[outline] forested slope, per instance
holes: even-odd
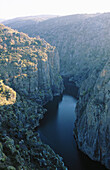
[[[42,105],[53,98],[53,95],[57,95],[63,92],[63,84],[61,76],[59,74],[59,56],[56,48],[52,46],[42,39],[38,38],[31,38],[27,35],[11,29],[0,24],[0,169],[15,170],[39,169],[40,168],[53,169],[60,168],[65,169],[62,159],[59,155],[55,154],[53,150],[47,145],[43,144],[41,140],[37,131],[37,127],[39,126],[39,120],[42,119],[45,113],[45,110]]]

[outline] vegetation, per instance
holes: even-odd
[[[0,79],[4,80],[4,83],[8,85],[23,95],[30,96],[32,97],[30,98],[37,98],[36,100],[38,101],[38,95],[40,99],[40,103],[41,102],[47,99],[45,98],[46,92],[46,90],[50,89],[50,94],[49,92],[48,96],[52,97],[51,87],[54,85],[54,86],[58,86],[58,81],[59,83],[59,88],[60,86],[60,82],[63,80],[59,79],[56,83],[58,73],[57,64],[60,61],[54,62],[56,61],[53,62],[55,50],[55,47],[53,47],[44,40],[39,37],[35,38],[31,38],[27,35],[11,29],[1,24],[0,27],[0,75]],[[41,99],[41,95],[39,95],[39,90],[42,91],[43,96]],[[55,66],[55,70],[54,74],[52,70]],[[51,81],[53,77],[54,81]],[[50,81],[50,77],[51,75],[51,79]],[[56,59],[57,61],[57,56]]]
[[[74,15],[55,18],[49,20],[43,21],[39,23],[35,22],[34,24],[29,25],[28,23],[23,25],[19,27],[18,22],[16,22],[16,26],[15,27],[15,23],[12,19],[11,23],[5,22],[7,25],[17,29],[26,33],[30,36],[33,37],[37,35],[39,35],[51,44],[56,46],[58,50],[60,57],[61,65],[60,63],[61,69],[61,74],[64,75],[74,75],[74,81],[80,86],[83,81],[91,74],[92,70],[97,69],[97,72],[101,71],[109,57],[110,51],[109,45],[110,43],[109,29],[110,21],[110,13],[104,13],[106,14],[102,14],[86,15],[87,14],[79,15]]]
[[[16,102],[16,92],[12,89],[5,85],[4,84],[2,80],[0,80],[0,106],[6,105],[13,104]]]
[[[44,169],[44,167],[47,169],[54,169],[58,168],[65,169],[64,165],[61,158],[57,155],[52,150],[49,146],[42,143],[39,136],[37,132],[37,128],[39,125],[39,120],[42,119],[45,112],[45,109],[40,105],[42,105],[51,99],[56,92],[60,93],[62,90],[62,79],[59,75],[59,70],[57,69],[59,61],[58,59],[58,55],[56,55],[56,49],[49,44],[44,40],[39,37],[35,38],[31,38],[25,34],[4,26],[5,25],[0,24],[0,169],[17,169],[21,170],[22,169],[26,170],[31,169]],[[53,85],[54,87],[54,94],[53,91]]]
[[[37,124],[33,121],[38,118],[35,115],[36,112],[33,108],[33,113],[31,113],[32,108],[27,106],[34,104],[32,101],[42,102],[43,101],[47,101],[52,98],[52,94],[60,94],[62,87],[62,79],[59,75],[59,69],[63,76],[69,77],[69,80],[75,82],[80,88],[79,95],[79,99],[76,110],[77,114],[77,118],[74,131],[79,148],[92,159],[97,160],[106,165],[110,170],[110,122],[110,60],[109,62],[110,48],[109,46],[110,42],[110,28],[109,30],[110,22],[110,13],[104,13],[106,14],[84,15],[76,15],[56,18],[40,22],[34,21],[28,21],[20,24],[12,20],[11,22],[5,22],[7,25],[17,29],[26,33],[32,37],[39,35],[53,45],[57,46],[58,53],[56,49],[38,37],[36,38],[29,38],[26,34],[15,31],[0,24],[0,79],[5,81],[4,82],[18,92],[20,96],[14,106],[18,103],[17,107],[19,111],[15,112],[17,116],[17,120],[22,120],[18,124],[17,135],[20,130],[20,137],[24,136],[29,139],[30,137],[30,132],[26,135],[27,132],[23,129],[24,124],[28,127],[33,123]],[[1,94],[4,99],[8,101],[5,91],[2,87],[1,90]],[[24,108],[19,110],[20,106],[27,108],[25,113]],[[59,59],[58,52],[60,55],[60,67],[59,64]],[[23,106],[21,101],[25,101],[25,105]],[[12,121],[8,126],[13,125]],[[21,112],[26,116],[21,116]],[[1,111],[5,113],[5,109]],[[12,111],[10,107],[7,108]],[[29,115],[27,120],[27,113]],[[37,158],[41,156],[39,154]]]

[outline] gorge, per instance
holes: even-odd
[[[54,99],[50,102],[47,103],[45,107],[47,110],[47,112],[45,116],[40,122],[39,132],[41,137],[42,141],[52,147],[56,153],[63,157],[63,160],[65,164],[68,168],[70,170],[74,170],[72,169],[79,170],[95,170],[99,169],[102,170],[106,170],[106,168],[95,162],[90,160],[87,156],[83,154],[78,150],[76,142],[73,136],[73,133],[74,123],[76,119],[76,115],[75,110],[77,100],[76,99],[76,90],[74,85],[66,82],[68,89],[65,89],[64,93],[60,96],[54,97]],[[74,92],[73,90],[74,88]]]
[[[93,160],[98,161],[110,169],[110,123],[109,125],[110,117],[110,50],[109,46],[110,42],[110,32],[109,28],[110,24],[110,13],[103,13],[105,14],[83,15],[74,15],[49,19],[39,22],[29,20],[29,25],[27,19],[27,22],[20,25],[20,20],[16,22],[12,20],[3,22],[4,24],[20,31],[27,33],[31,38],[23,33],[14,32],[11,28],[11,32],[8,31],[9,28],[5,28],[2,24],[0,33],[2,34],[0,42],[2,43],[0,47],[1,56],[0,79],[3,80],[6,85],[17,91],[18,101],[22,105],[20,101],[24,101],[22,107],[27,109],[19,109],[19,103],[16,108],[20,111],[19,115],[15,108],[13,109],[16,116],[18,116],[22,123],[26,122],[26,126],[30,129],[30,124],[34,124],[34,127],[29,134],[23,131],[22,125],[19,125],[20,129],[20,138],[27,135],[28,146],[31,137],[34,136],[33,131],[39,123],[34,121],[34,119],[40,120],[43,116],[44,110],[41,105],[52,99],[54,95],[58,95],[62,93],[64,88],[63,84],[62,77],[68,78],[70,82],[74,82],[79,89],[78,96],[78,100],[76,108],[76,118],[74,130],[74,135],[79,149],[86,154]],[[50,162],[48,162],[46,157],[41,162],[41,158],[43,159],[43,153],[35,158],[35,152],[32,151],[30,155],[34,158],[31,160],[37,159],[38,164],[42,167],[55,166],[65,168],[60,157],[57,156],[52,152],[54,156],[54,161],[49,154],[47,154],[50,159]],[[7,98],[2,95],[2,99],[5,98],[5,102],[7,102]],[[35,108],[35,100],[38,104],[37,108]],[[5,86],[1,81],[1,87]],[[37,141],[36,143],[36,149],[38,149]],[[3,123],[2,128],[6,128]],[[13,130],[11,136],[15,133]],[[56,46],[56,48],[51,46],[52,45]],[[4,91],[2,87],[1,92]],[[3,37],[4,32],[5,32],[5,36]],[[10,128],[13,123],[11,122]],[[36,39],[31,37],[37,37]],[[40,113],[35,115],[34,113]],[[10,122],[12,118],[10,117]],[[27,162],[29,163],[29,158]],[[12,104],[11,98],[10,101]],[[53,164],[49,163],[53,162]]]

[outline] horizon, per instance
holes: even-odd
[[[63,17],[75,15],[95,15],[100,14],[98,15],[103,14],[105,14],[110,13],[110,12],[104,12],[100,13],[102,12],[98,12],[96,13],[78,13],[74,14],[73,12],[73,14],[61,15],[48,14],[44,14],[38,15],[40,14],[36,15],[31,15],[27,16],[29,15],[25,16],[20,16],[11,18],[7,18],[3,19],[5,18],[0,18],[0,20],[1,22],[9,20],[18,19],[23,18],[27,18],[31,17],[29,18],[34,17],[46,17],[51,16],[50,19],[53,18],[59,17]]]
[[[110,12],[109,0],[101,0],[103,1],[95,0],[91,0],[93,1],[87,0],[83,0],[83,2],[80,0],[70,0],[66,1],[60,0],[53,1],[49,0],[44,1],[42,0],[39,1],[35,0],[28,1],[24,0],[14,1],[16,0],[8,0],[8,3],[7,0],[2,0],[0,6],[0,19],[6,20],[9,19],[24,17],[34,16],[45,15],[50,15],[63,16],[79,14],[91,14],[102,13],[106,13]]]

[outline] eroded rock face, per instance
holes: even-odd
[[[90,76],[88,80],[86,80],[83,86],[84,87],[80,89],[80,96],[76,111],[77,111],[77,114],[76,127],[74,131],[77,143],[78,143],[79,148],[91,158],[91,159],[100,161],[103,164],[108,168],[110,169],[110,118],[110,59],[105,65],[95,82],[93,87],[90,89],[86,88],[91,86],[89,86],[90,81],[91,83],[92,75]]]

